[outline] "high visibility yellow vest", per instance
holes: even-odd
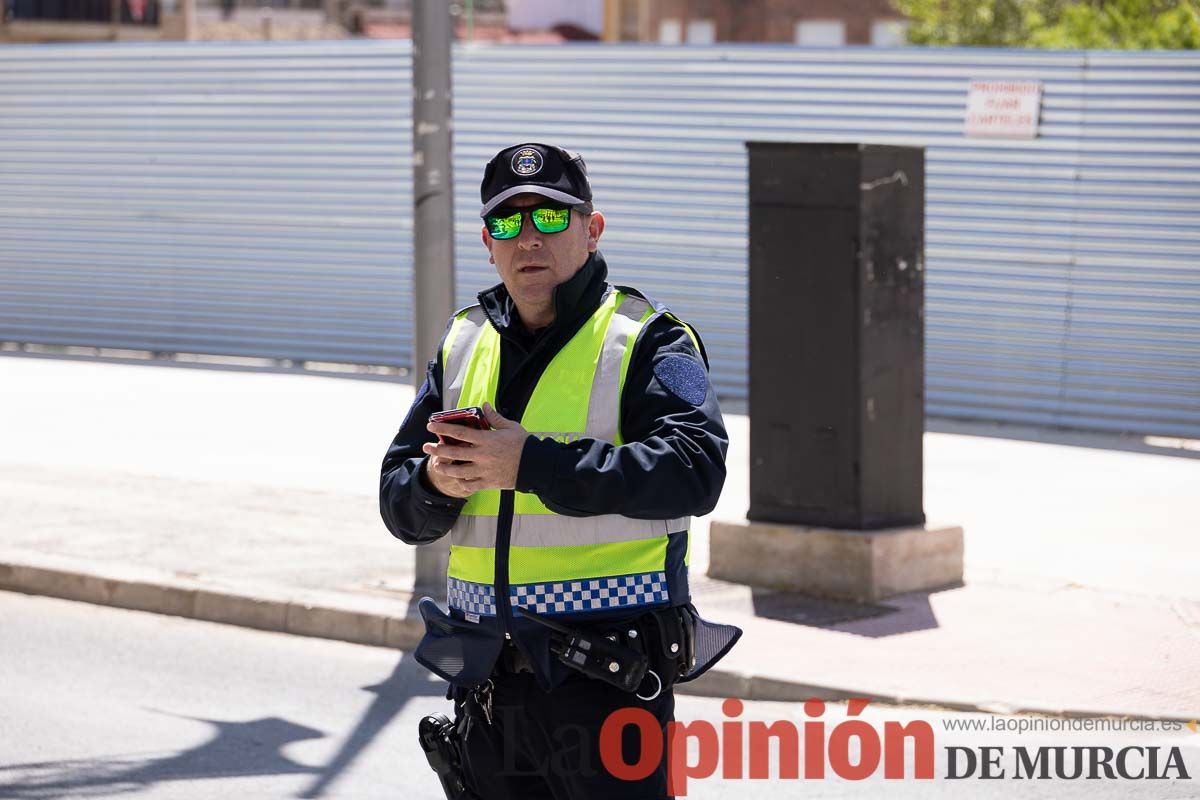
[[[488,489],[471,495],[450,532],[451,544],[448,571],[448,603],[466,615],[489,616],[497,614],[497,587],[505,584],[510,604],[546,614],[591,613],[622,608],[685,602],[687,597],[673,598],[667,575],[682,572],[680,564],[668,564],[668,542],[672,535],[687,537],[691,519],[643,520],[612,514],[576,518],[553,513],[533,494],[515,491],[506,575],[497,575],[497,536],[502,492]],[[646,299],[614,289],[544,370],[519,422],[533,435],[569,442],[584,437],[622,444],[620,417],[621,397],[634,344],[641,329],[658,313]],[[495,403],[500,361],[500,336],[478,305],[457,313],[443,345],[443,407],[447,409]],[[672,557],[686,565],[688,545],[671,547]]]

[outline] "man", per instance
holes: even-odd
[[[713,510],[725,478],[726,435],[699,336],[662,306],[631,289],[607,284],[607,267],[598,247],[606,222],[594,206],[584,160],[552,145],[529,143],[503,149],[486,166],[481,188],[484,244],[502,282],[479,295],[479,303],[454,314],[416,398],[381,466],[380,514],[393,534],[410,545],[431,542],[451,532],[447,613],[423,603],[427,631],[415,658],[451,683],[469,787],[481,798],[666,798],[665,762],[642,781],[620,781],[603,766],[598,732],[611,711],[629,706],[648,710],[663,729],[673,716],[673,684],[699,675],[731,647],[741,631],[702,620],[688,601],[689,517]],[[634,687],[614,685],[631,662],[617,657],[610,665],[614,675],[587,673],[563,654],[564,627],[643,655],[650,667]],[[491,431],[426,421],[434,411],[481,405]],[[639,763],[640,735],[630,726],[621,740],[625,764]]]

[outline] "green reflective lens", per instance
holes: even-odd
[[[517,209],[511,208],[501,209],[495,214],[485,216],[485,223],[491,238],[500,240],[514,238],[520,234],[525,214],[528,213],[536,230],[544,234],[552,234],[561,232],[569,228],[571,217],[571,207],[553,206],[540,206]]]
[[[554,208],[538,207],[531,212],[531,218],[537,230],[543,233],[549,234],[561,232],[569,227],[571,210],[567,208]]]
[[[494,239],[508,239],[516,237],[520,233],[522,225],[522,214],[519,210],[511,214],[500,216],[488,215],[485,219],[489,234]]]

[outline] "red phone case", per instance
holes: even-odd
[[[490,426],[485,417],[481,407],[465,407],[437,412],[429,416],[429,421],[461,425],[479,430],[489,430]],[[467,444],[461,440],[439,434],[439,440],[445,443],[456,445]]]

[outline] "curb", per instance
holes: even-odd
[[[878,705],[1001,715],[1030,715],[1063,718],[1109,718],[1187,723],[1195,720],[1195,714],[1149,715],[1142,711],[1130,709],[1080,709],[1047,705],[1011,703],[990,699],[974,699],[943,697],[934,698],[839,687],[722,670],[715,668],[692,683],[676,686],[676,694],[722,698],[737,698],[742,700],[799,703],[812,699],[830,702],[842,702],[852,699],[862,699]]]
[[[85,568],[79,560],[30,552],[0,549],[0,590],[195,619],[272,632],[300,635],[402,650],[414,649],[424,633],[424,623],[406,601],[332,592],[299,590],[256,582],[252,585],[203,581],[182,573],[172,573],[146,568],[88,564]],[[1012,704],[989,700],[939,697],[927,698],[802,682],[714,668],[696,681],[676,687],[677,694],[758,701],[801,702],[812,698],[831,702],[859,698],[883,705],[930,707],[961,712],[1046,715],[1060,717],[1110,717],[1188,722],[1193,716],[1148,716],[1135,710],[1088,710]]]
[[[414,648],[425,631],[419,616],[407,614],[407,602],[330,592],[302,591],[256,583],[252,586],[209,582],[174,573],[150,569],[107,565],[82,567],[75,560],[25,552],[14,558],[12,553],[0,551],[0,589],[120,608],[157,613],[268,631],[308,636],[406,650]]]

